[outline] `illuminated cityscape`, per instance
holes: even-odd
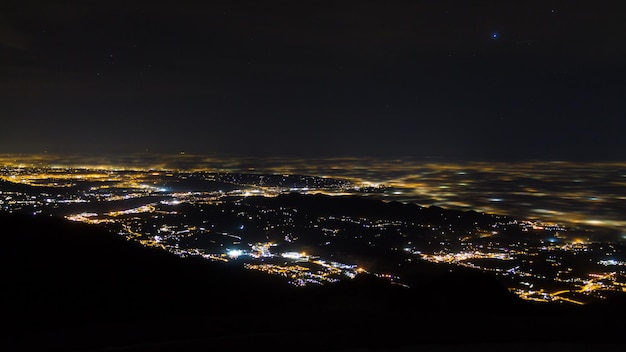
[[[427,262],[442,266],[471,268],[497,276],[511,292],[526,300],[586,304],[626,290],[626,249],[617,214],[625,195],[617,191],[626,176],[626,165],[547,165],[541,169],[530,165],[515,168],[500,164],[455,165],[407,163],[375,165],[367,172],[359,173],[365,160],[328,160],[326,166],[320,161],[303,168],[295,161],[289,170],[283,165],[260,165],[255,169],[232,166],[229,170],[172,168],[163,163],[160,167],[136,166],[131,167],[62,165],[38,158],[3,156],[0,172],[0,207],[7,212],[63,217],[71,221],[103,226],[131,241],[172,252],[181,257],[198,256],[211,261],[237,263],[247,269],[281,277],[294,286],[326,285],[368,274],[384,278],[392,284],[413,287],[412,270]],[[595,204],[599,202],[607,207],[603,218],[588,218],[580,204]],[[585,189],[584,178],[607,179],[604,189]],[[568,173],[568,167],[576,169],[582,179],[560,176],[559,172]],[[509,191],[503,188],[503,182],[516,182]],[[527,184],[517,183],[523,177]],[[533,209],[524,211],[525,204]]]
[[[626,129],[626,25],[623,1],[405,1],[158,1],[2,0],[0,9],[0,239],[2,351],[214,351],[229,350],[344,351],[626,351],[623,334],[626,311]]]

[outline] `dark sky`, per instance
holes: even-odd
[[[55,1],[3,0],[0,4],[0,152],[177,152],[219,154],[321,156],[439,156],[466,159],[543,159],[626,160],[626,23],[622,1],[442,1],[292,1]]]

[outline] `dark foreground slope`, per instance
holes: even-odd
[[[2,279],[0,303],[4,325],[0,350],[34,350],[199,351],[229,347],[238,350],[259,346],[269,350],[347,350],[378,349],[421,350],[434,346],[440,350],[482,350],[489,346],[530,346],[535,349],[564,345],[571,350],[580,343],[604,347],[621,342],[624,303],[613,302],[595,307],[535,306],[518,301],[490,277],[471,271],[457,271],[430,279],[414,289],[403,289],[367,276],[338,285],[302,289],[288,286],[281,279],[245,270],[226,264],[211,263],[195,258],[179,258],[163,251],[141,247],[99,228],[56,219],[0,214],[0,272]]]

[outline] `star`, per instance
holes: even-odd
[[[491,34],[491,38],[495,40],[499,38],[499,33],[495,32],[494,32],[492,33]]]

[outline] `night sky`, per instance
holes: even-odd
[[[516,160],[525,159],[626,160],[626,22],[623,1],[340,1],[99,1],[1,0],[0,5],[0,153],[104,153],[155,152],[224,155],[443,157],[462,159]]]

